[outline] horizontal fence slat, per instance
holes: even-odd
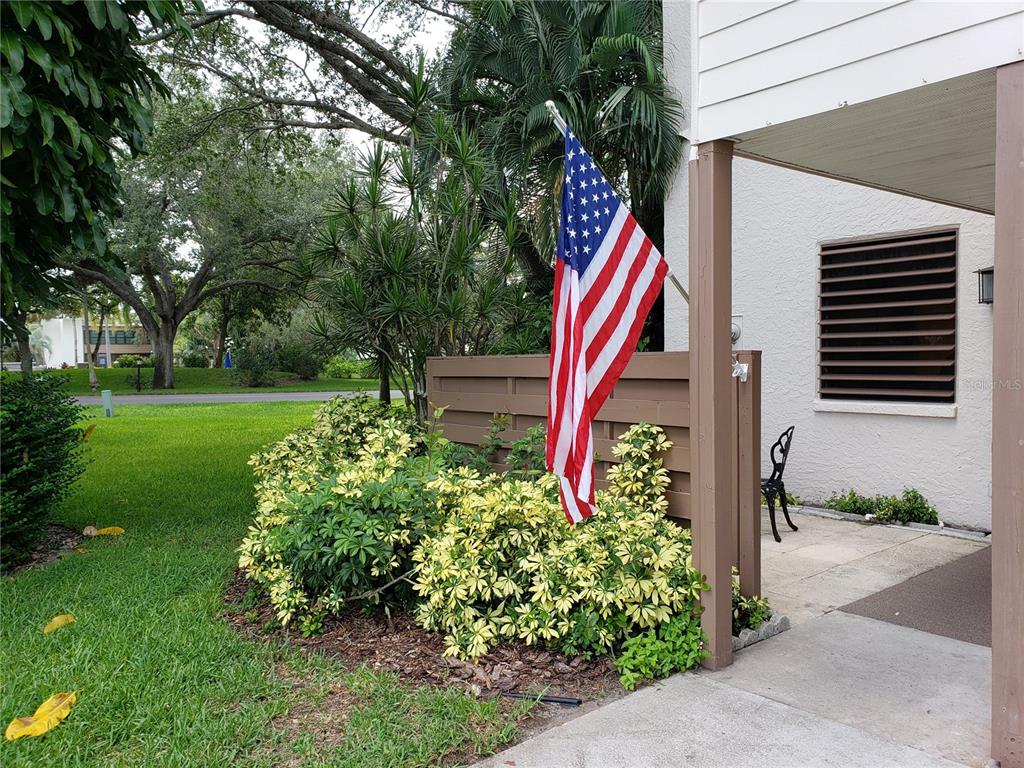
[[[431,358],[428,362],[428,377],[444,378],[465,376],[470,377],[505,377],[548,378],[549,359],[547,355],[511,355],[498,357],[492,356],[470,356]],[[672,352],[635,353],[620,378],[626,379],[689,379],[689,358],[686,353]],[[496,372],[495,359],[501,359],[500,375]]]
[[[472,446],[480,446],[494,414],[507,414],[511,417],[509,427],[500,436],[505,445],[524,437],[528,426],[545,423],[547,415],[549,361],[547,355],[432,357],[428,362],[428,398],[434,407],[445,408],[440,421],[446,436],[456,442]],[[689,354],[684,352],[635,353],[594,422],[594,447],[598,460],[595,467],[599,487],[604,487],[605,467],[618,461],[611,452],[620,435],[632,424],[646,422],[664,427],[674,445],[662,458],[670,474],[669,515],[684,521],[689,513],[690,463],[689,436],[690,414],[689,391]],[[497,468],[502,468],[507,449],[501,449],[495,459]]]
[[[483,434],[481,428],[477,426],[446,422],[444,427],[445,435],[448,439],[468,445],[479,445]],[[689,472],[690,464],[689,446],[674,445],[672,449],[661,455],[665,468],[672,472]],[[619,463],[619,459],[612,454],[612,449],[618,442],[617,438],[609,439],[599,438],[596,433],[593,441],[595,453],[598,461],[612,463]],[[506,444],[526,437],[526,430],[506,429],[500,436]]]
[[[481,392],[443,390],[432,394],[431,404],[436,407],[446,407],[455,412],[473,412],[493,414],[511,414],[547,418],[547,395],[496,394]],[[689,426],[689,405],[684,403],[611,398],[604,404],[596,420],[634,423],[645,422],[664,426]]]

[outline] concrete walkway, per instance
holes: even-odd
[[[373,397],[377,396],[376,390],[364,391],[347,390],[335,392],[311,392],[307,391],[289,392],[265,392],[160,394],[114,394],[114,406],[133,405],[200,403],[246,403],[296,401],[325,401],[337,396],[346,397],[353,397],[364,394]],[[102,405],[102,396],[76,396],[77,402],[82,405]],[[403,397],[401,391],[391,390],[392,401],[401,401]]]
[[[678,675],[550,729],[479,764],[483,768],[694,768],[831,767],[855,768],[985,766],[989,743],[991,652],[985,647],[833,609],[987,546],[983,543],[911,529],[867,525],[794,514],[800,532],[782,530],[783,542],[778,545],[767,532],[762,542],[764,587],[774,606],[794,618],[794,629],[737,653],[735,664],[717,672],[702,671]]]
[[[831,519],[790,511],[799,531],[791,531],[779,515],[778,522],[782,542],[777,544],[771,536],[767,513],[762,516],[762,591],[775,609],[788,616],[794,624],[798,624],[907,580],[912,577],[989,546],[988,542],[928,532],[920,529],[860,523],[839,519]]]

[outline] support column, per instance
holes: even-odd
[[[996,85],[995,218],[993,333],[992,512],[993,608],[992,645],[992,757],[1000,762],[1001,768],[1024,768],[1024,61],[997,68]]]
[[[737,473],[731,438],[732,385],[731,380],[731,316],[732,142],[720,140],[698,145],[697,159],[690,162],[689,303],[689,327],[691,419],[691,514],[695,564],[705,576],[711,588],[703,597],[702,628],[707,636],[710,655],[704,665],[714,670],[732,663],[731,624],[731,568],[736,540],[732,486]]]

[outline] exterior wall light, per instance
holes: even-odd
[[[994,269],[992,266],[975,271],[978,276],[978,300],[980,304],[993,304],[994,278]]]

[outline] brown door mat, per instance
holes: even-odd
[[[991,548],[985,548],[919,575],[897,585],[841,607],[842,611],[979,645],[991,647],[991,567]]]

